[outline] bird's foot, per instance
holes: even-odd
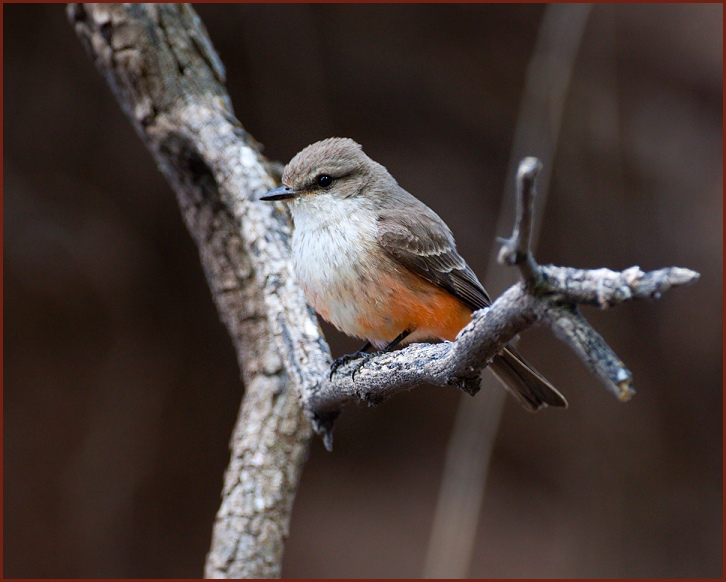
[[[365,352],[357,352],[353,354],[346,354],[334,360],[330,367],[330,379],[332,380],[334,375],[338,370],[338,368],[356,360],[361,360],[360,364],[358,364],[353,372],[354,377],[358,369],[364,361],[371,357],[370,355]]]
[[[342,366],[356,360],[361,360],[353,371],[352,378],[354,379],[356,373],[359,369],[372,355],[365,352],[359,351],[359,352],[344,355],[334,360],[330,369],[330,377],[331,381],[334,373]]]

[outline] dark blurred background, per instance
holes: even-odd
[[[185,231],[174,197],[67,22],[63,5],[4,5],[4,573],[6,577],[201,577],[228,456],[227,445],[243,391],[230,341],[216,314],[193,244]],[[509,398],[495,446],[471,572],[476,577],[721,577],[722,557],[722,5],[596,5],[590,13],[566,101],[538,254],[539,261],[582,267],[687,266],[703,274],[696,286],[671,291],[659,302],[639,302],[605,313],[586,309],[586,314],[633,372],[637,396],[622,405],[546,330],[525,333],[520,349],[569,398],[570,410],[528,414]],[[236,114],[272,159],[286,162],[306,144],[333,135],[354,137],[405,186],[437,211],[455,232],[460,252],[484,281],[496,224],[526,72],[545,5],[198,5],[199,12],[226,67]],[[333,455],[315,439],[294,508],[283,573],[287,577],[420,577],[449,436],[460,394],[424,388],[397,397],[378,408],[350,406],[337,424]],[[356,348],[357,342],[329,332],[334,356]]]

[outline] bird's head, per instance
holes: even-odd
[[[299,204],[315,202],[323,195],[327,198],[349,198],[360,195],[365,195],[365,190],[371,179],[383,175],[390,176],[384,167],[370,159],[363,151],[359,144],[348,138],[329,138],[310,145],[295,155],[285,168],[282,178],[282,186],[267,193],[259,200],[272,201],[293,201]]]

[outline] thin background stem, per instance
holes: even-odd
[[[482,381],[482,391],[476,398],[461,397],[446,454],[439,496],[435,512],[423,573],[425,578],[468,577],[494,442],[507,394],[491,374],[484,374]],[[524,156],[537,156],[544,164],[537,181],[538,194],[535,208],[534,231],[531,238],[532,250],[536,248],[565,103],[573,68],[592,6],[588,4],[551,4],[546,7],[531,60],[527,70],[524,91],[508,168],[505,189],[496,228],[496,234],[504,235],[511,227],[515,201],[512,191],[518,163]],[[486,287],[495,296],[516,281],[517,271],[496,265],[498,248],[493,248],[487,267]]]

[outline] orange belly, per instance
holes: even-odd
[[[386,297],[377,305],[377,309],[368,309],[361,313],[358,322],[362,335],[376,344],[388,343],[397,337],[404,329],[413,332],[403,343],[439,339],[453,341],[460,330],[470,322],[472,310],[458,299],[446,291],[432,284],[415,274],[397,272],[395,277],[387,275],[377,282],[381,297]]]

